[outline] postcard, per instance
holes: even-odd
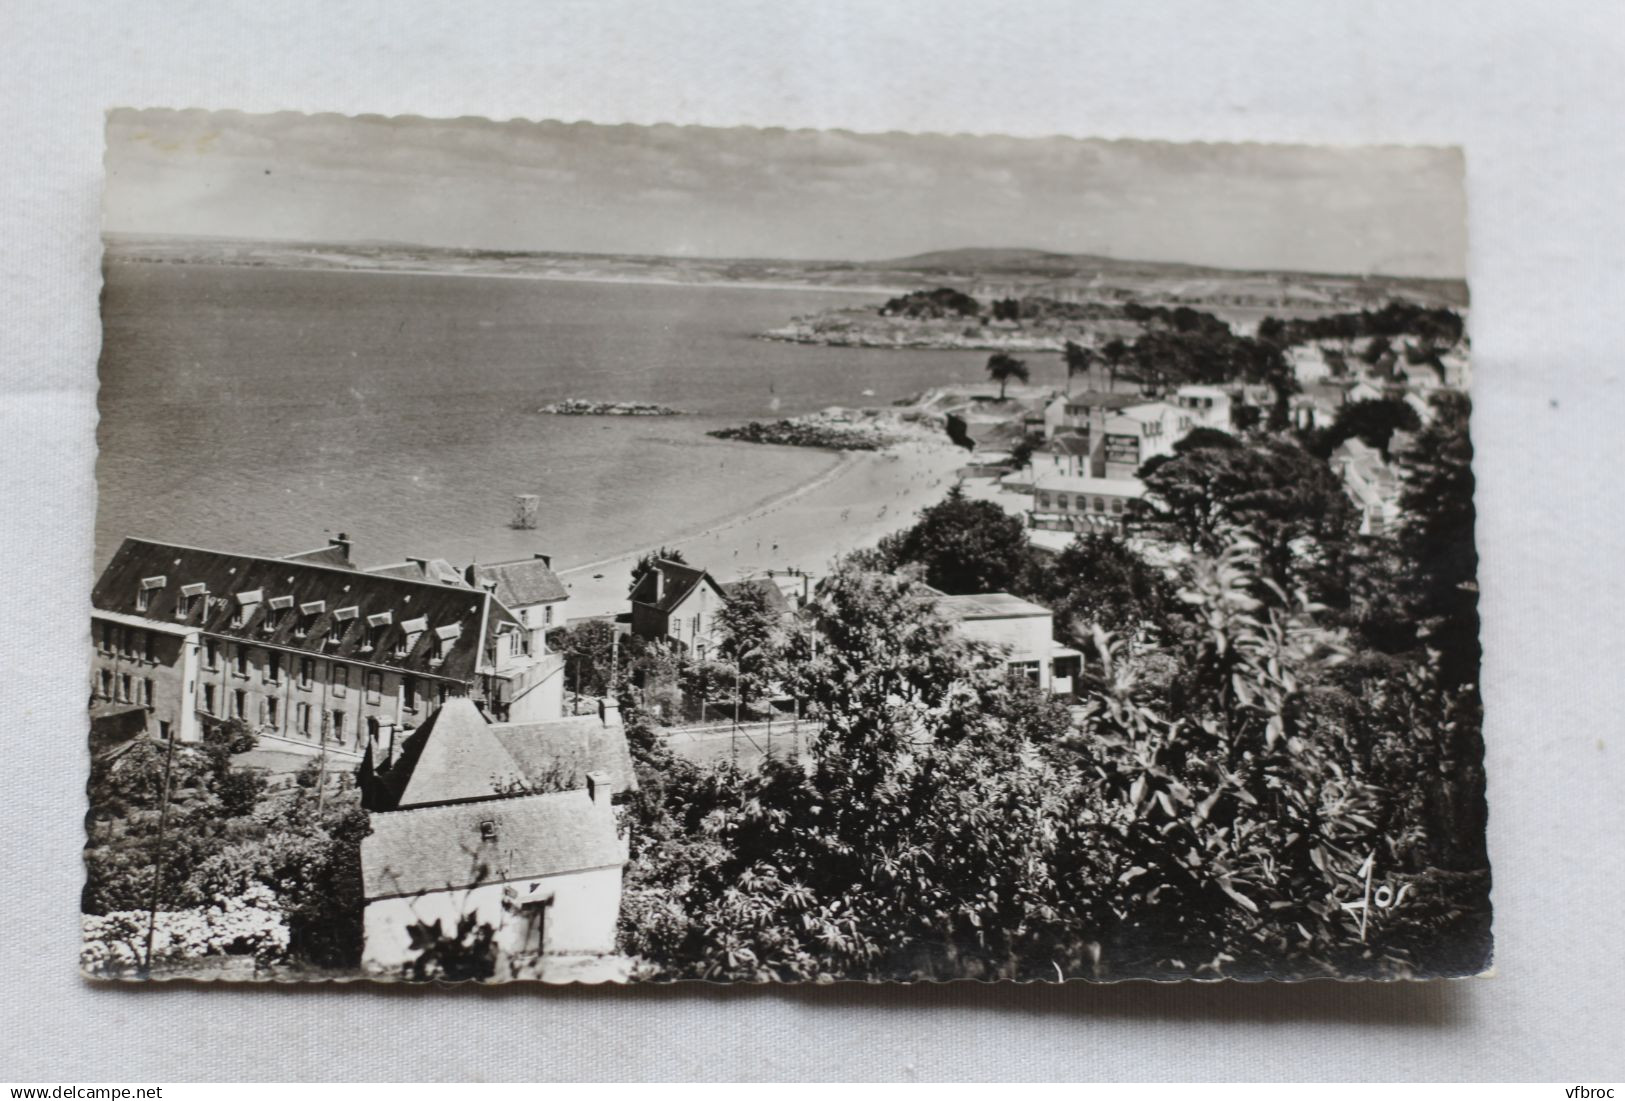
[[[88,705],[91,746],[81,969],[94,978],[540,982],[1114,981],[1124,979],[1424,979],[1482,974],[1491,960],[1472,460],[1463,158],[1451,148],[1234,145],[121,109],[108,115],[97,519]]]

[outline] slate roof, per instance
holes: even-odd
[[[608,774],[616,792],[637,790],[638,784],[619,713],[611,710],[607,721],[595,714],[547,720],[539,722],[500,724],[492,728],[496,739],[508,753],[523,776],[532,783],[554,783],[562,787],[584,787],[586,773],[599,770]]]
[[[269,558],[126,538],[115,553],[93,588],[92,601],[96,610],[143,618],[159,624],[192,626],[219,637],[341,660],[352,660],[469,684],[475,674],[482,649],[481,631],[511,618],[484,592],[318,564],[302,559]],[[402,624],[421,619],[425,628],[404,655],[396,655],[396,645],[409,637]],[[207,593],[209,600],[195,599],[187,616],[176,616],[183,588]],[[443,662],[432,661],[437,635],[455,627],[456,638],[447,645]],[[369,618],[389,616],[369,649]],[[341,631],[339,643],[328,643],[329,630],[337,624]],[[230,623],[239,609],[248,614],[240,627]],[[258,601],[245,606],[238,596],[258,594]],[[136,604],[144,591],[149,606],[139,611]],[[273,631],[263,629],[272,615],[279,617]],[[163,582],[143,590],[144,583]]]
[[[516,762],[492,733],[492,727],[471,700],[453,697],[440,706],[402,745],[401,756],[381,779],[390,797],[386,805],[397,808],[493,798],[513,788],[523,780]]]
[[[567,589],[551,568],[549,559],[540,556],[499,563],[473,565],[470,569],[472,584],[483,589],[490,581],[495,583],[494,596],[510,608],[558,601],[568,599]]]
[[[769,578],[751,578],[720,584],[719,587],[725,597],[731,600],[740,589],[753,588],[761,590],[765,598],[766,607],[770,612],[781,614],[791,611],[790,604],[779,585]]]
[[[628,857],[625,842],[617,836],[616,821],[607,800],[593,800],[583,789],[478,802],[376,813],[370,817],[372,833],[360,843],[364,893],[368,901],[572,872],[623,865]]]
[[[409,560],[399,563],[369,568],[367,573],[404,579],[430,582],[465,588],[469,587],[462,573],[444,558]]]
[[[1050,609],[1007,593],[991,593],[942,596],[938,601],[939,609],[956,619],[983,619],[1040,616],[1048,616],[1052,614]]]
[[[692,590],[709,578],[705,570],[664,559],[657,559],[639,580],[631,595],[632,602],[648,605],[663,613],[669,612],[683,601]],[[659,600],[655,599],[657,573],[663,575],[664,583]]]
[[[637,781],[617,710],[607,721],[596,714],[526,723],[491,724],[469,699],[452,698],[406,738],[391,766],[364,778],[368,807],[379,811],[435,804],[496,799],[525,785],[559,788],[585,787],[588,771],[608,772],[616,791],[637,790]]]
[[[310,564],[330,566],[344,569],[353,570],[358,569],[350,559],[345,548],[334,543],[327,546],[281,556],[281,560],[302,562]]]

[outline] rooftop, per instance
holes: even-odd
[[[497,599],[511,608],[561,601],[568,598],[568,590],[552,570],[550,557],[538,554],[530,558],[489,564],[477,564],[470,567],[471,583],[483,588],[494,584],[493,592]]]
[[[1114,479],[1075,475],[1056,474],[1040,478],[1035,487],[1038,492],[1078,493],[1095,495],[1138,498],[1144,495],[1144,484],[1137,479]]]
[[[1007,593],[995,593],[952,595],[940,597],[937,602],[940,610],[958,620],[1025,617],[1032,616],[1049,616],[1053,614],[1051,610],[1043,606]]]
[[[101,612],[136,617],[153,625],[184,626],[249,643],[396,668],[406,672],[466,681],[474,675],[482,647],[482,632],[510,618],[484,592],[314,562],[309,557],[271,558],[127,538],[115,553],[92,590],[93,607]]]
[[[361,857],[364,893],[368,900],[406,896],[620,865],[628,858],[625,843],[617,835],[616,822],[608,800],[592,798],[584,788],[481,802],[392,811],[371,815],[371,834],[361,842]]]

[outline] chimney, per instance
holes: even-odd
[[[547,568],[551,569],[551,554],[536,552],[533,557],[542,561]]]
[[[589,799],[596,804],[608,805],[614,794],[614,784],[608,772],[601,770],[595,770],[585,773],[586,788]]]
[[[351,541],[346,533],[340,532],[335,537],[331,537],[328,542],[330,546],[340,549],[347,560],[351,557],[352,546]]]

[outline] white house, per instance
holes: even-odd
[[[442,934],[454,935],[465,916],[492,928],[498,977],[553,978],[614,977],[622,963],[613,956],[627,846],[612,804],[618,774],[632,776],[617,716],[586,717],[605,731],[595,739],[578,718],[550,723],[491,725],[469,700],[452,699],[431,716],[381,768],[374,769],[370,753],[360,775],[364,800],[371,810],[371,834],[362,841],[361,860],[365,901],[363,967],[373,972],[400,974],[417,956],[413,928],[438,923]]]
[[[1133,478],[1101,478],[1082,475],[1056,474],[1040,478],[1035,485],[1034,502],[1030,519],[1032,527],[1081,532],[1091,530],[1118,530],[1128,516],[1140,507],[1145,494],[1144,484]]]
[[[1006,593],[940,596],[937,607],[955,621],[961,633],[971,640],[989,645],[1003,652],[1010,675],[1025,677],[1042,690],[1068,695],[1081,665],[1081,654],[1054,640],[1053,612],[1043,606]]]

